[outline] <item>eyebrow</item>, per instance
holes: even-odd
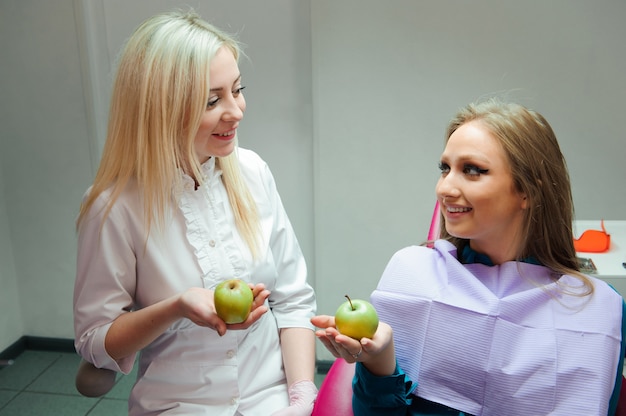
[[[223,90],[223,87],[219,87],[217,88],[212,88],[211,87],[210,92],[215,92]],[[237,84],[241,79],[241,74],[234,80],[233,85]]]
[[[489,163],[490,161],[489,159],[481,155],[477,154],[463,154],[456,158],[456,160],[462,162],[462,163],[473,162]],[[448,155],[442,154],[441,158],[442,162],[444,160],[450,160],[450,157]]]

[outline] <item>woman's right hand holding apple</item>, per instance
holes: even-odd
[[[214,329],[221,337],[225,334],[227,329],[245,329],[257,322],[268,309],[265,303],[270,293],[263,284],[250,285],[253,293],[253,301],[249,315],[245,321],[237,324],[228,325],[216,314],[214,299],[214,290],[198,287],[191,288],[182,293],[175,295],[146,307],[132,312],[122,314],[115,319],[107,333],[105,341],[105,347],[109,355],[115,360],[119,360],[137,353],[164,332],[176,321],[182,318],[187,318],[197,325]]]
[[[189,319],[196,324],[214,329],[221,337],[225,334],[227,329],[237,330],[246,329],[260,319],[262,315],[268,311],[265,302],[270,293],[263,284],[258,284],[254,285],[249,285],[253,293],[253,301],[250,313],[244,322],[235,324],[227,324],[216,314],[214,299],[214,292],[208,289],[197,287],[190,288],[179,296],[178,301],[178,306],[181,316]]]
[[[312,318],[311,323],[319,329],[315,333],[318,338],[332,355],[337,358],[342,358],[348,362],[352,363],[357,361],[362,363],[372,374],[379,376],[386,376],[394,373],[396,365],[395,350],[393,340],[393,332],[391,327],[387,324],[383,322],[379,323],[378,328],[372,338],[361,338],[361,340],[357,340],[341,334],[337,330],[335,324],[335,317],[326,315],[320,315]]]

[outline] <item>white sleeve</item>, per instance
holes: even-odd
[[[133,369],[134,356],[117,362],[107,354],[104,344],[106,334],[113,321],[120,315],[133,309],[133,298],[136,282],[136,261],[134,248],[124,223],[123,215],[117,210],[112,210],[106,221],[102,223],[107,197],[100,195],[85,218],[78,231],[77,262],[77,270],[74,291],[74,325],[76,350],[81,356],[98,367],[107,368],[127,374]]]
[[[266,199],[269,212],[260,212],[262,221],[266,221],[265,216],[270,216],[267,220],[271,221],[271,230],[269,236],[269,248],[277,274],[275,285],[272,289],[269,299],[269,303],[279,328],[292,327],[301,327],[313,329],[310,319],[316,312],[316,303],[314,291],[307,281],[307,268],[305,260],[294,231],[283,205],[273,176],[267,164],[255,154],[247,151],[256,157],[257,174],[261,181],[263,190],[252,190],[254,197]]]

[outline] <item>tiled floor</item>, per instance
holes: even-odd
[[[76,354],[72,353],[26,350],[15,359],[13,364],[0,369],[0,416],[107,416],[127,415],[127,399],[135,377],[134,372],[127,376],[118,375],[115,387],[106,395],[101,398],[89,398],[79,395],[74,386],[74,378],[80,359]],[[319,373],[316,377],[318,387],[325,375]]]
[[[62,415],[67,416],[104,416],[127,415],[127,398],[134,379],[134,374],[118,376],[115,387],[106,395],[101,398],[89,398],[79,395],[74,386],[74,378],[80,359],[77,354],[71,353],[27,350],[18,356],[12,365],[0,369],[0,416]]]

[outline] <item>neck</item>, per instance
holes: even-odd
[[[489,246],[482,245],[473,240],[470,240],[469,245],[471,249],[477,252],[488,256],[494,265],[497,265],[516,260],[517,258],[517,248],[510,245],[509,246],[498,244],[493,244]]]

